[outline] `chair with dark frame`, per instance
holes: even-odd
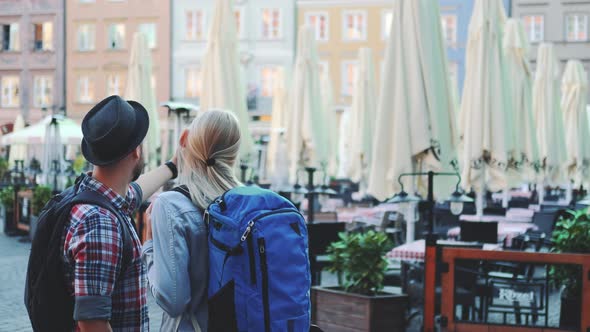
[[[329,262],[326,256],[326,252],[331,243],[339,241],[339,237],[338,234],[345,231],[346,224],[343,222],[321,222],[317,223],[311,223],[307,224],[309,253],[311,268],[312,285],[321,285],[321,272]]]
[[[472,242],[489,243],[494,244],[498,243],[498,222],[482,222],[462,221],[460,224],[460,237],[461,241],[468,242]]]

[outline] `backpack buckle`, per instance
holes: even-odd
[[[252,219],[248,224],[246,229],[241,238],[241,242],[244,242],[247,238],[251,232],[253,225],[254,227],[254,222]]]

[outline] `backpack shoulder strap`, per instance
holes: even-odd
[[[75,197],[69,202],[71,207],[78,204],[84,204],[93,205],[107,209],[116,216],[121,226],[123,245],[123,252],[122,267],[119,273],[122,275],[126,269],[131,263],[133,259],[133,242],[129,227],[125,221],[126,217],[116,208],[113,205],[108,199],[96,191],[90,190],[86,190],[74,196]]]
[[[189,190],[187,186],[185,185],[179,185],[181,186],[174,187],[172,190],[172,191],[179,192],[190,200],[192,201],[191,195]]]

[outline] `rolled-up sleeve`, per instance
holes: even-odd
[[[119,234],[119,223],[107,213],[94,213],[89,215],[72,230],[71,238],[68,243],[68,251],[73,262],[75,307],[73,317],[75,321],[86,320],[110,320],[112,311],[112,296],[115,283],[120,271],[122,240]]]
[[[173,208],[171,202],[162,194],[154,203],[151,216],[153,235],[153,240],[144,243],[142,257],[148,271],[148,279],[151,291],[160,307],[173,317],[180,316],[185,310],[191,299],[191,291],[189,271],[189,262],[190,258],[184,225],[195,217],[190,213],[180,213]],[[178,220],[187,218],[189,220]]]

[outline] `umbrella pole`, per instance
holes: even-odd
[[[485,176],[486,175],[482,176],[480,189],[476,192],[476,213],[478,218],[481,218],[483,215],[484,191],[485,193]]]
[[[508,206],[509,199],[509,195],[510,191],[508,185],[503,191],[502,203],[502,207],[505,208],[509,207]]]
[[[545,191],[544,188],[544,184],[542,181],[537,184],[538,203],[540,206],[544,201],[544,195]]]
[[[570,204],[573,198],[573,188],[572,183],[569,179],[566,184],[566,201],[568,205]]]

